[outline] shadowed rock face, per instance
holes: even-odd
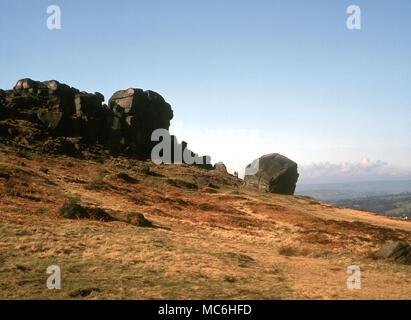
[[[86,142],[104,141],[105,133],[104,123],[108,113],[108,108],[102,105],[105,97],[99,93],[90,94],[60,83],[55,80],[40,82],[29,79],[23,79],[18,81],[12,90],[5,91],[4,104],[6,109],[4,118],[25,120],[37,125],[37,129],[46,133],[51,136],[81,137]]]
[[[297,164],[291,160],[277,153],[265,155],[255,160],[246,167],[246,171],[244,179],[246,184],[262,189],[268,192],[273,193],[289,195],[293,195],[295,190],[297,181],[299,176],[297,169]]]
[[[22,146],[33,148],[45,145],[41,150],[46,151],[60,150],[59,153],[72,148],[68,146],[74,138],[77,150],[83,145],[101,145],[115,154],[121,154],[145,158],[149,158],[153,146],[157,143],[151,141],[151,135],[154,129],[169,129],[170,121],[173,117],[173,112],[170,105],[165,101],[163,97],[154,91],[131,88],[115,92],[109,100],[109,106],[103,104],[104,96],[99,93],[87,93],[54,80],[41,82],[30,79],[23,79],[18,81],[12,90],[0,90],[0,121],[0,138],[3,137],[7,143],[14,142]],[[63,141],[65,145],[60,148],[59,143]]]
[[[396,262],[404,264],[411,264],[411,246],[407,242],[403,241],[399,241],[395,242],[391,242],[384,245],[374,254],[377,259],[389,259]]]
[[[223,162],[219,162],[214,165],[214,169],[222,173],[227,173],[227,169],[224,163]]]
[[[164,129],[168,130],[170,125],[170,121],[173,117],[173,112],[170,105],[164,99],[161,95],[153,91],[143,91],[142,89],[131,88],[115,92],[109,101],[109,107],[114,116],[110,120],[110,128],[114,137],[124,136],[125,140],[125,144],[130,145],[139,150],[145,154],[149,155],[152,147],[151,138],[152,132],[156,129]]]

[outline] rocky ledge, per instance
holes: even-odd
[[[38,150],[43,152],[65,154],[72,156],[81,156],[88,148],[95,148],[91,154],[96,153],[96,146],[114,155],[125,155],[140,158],[149,158],[152,148],[156,143],[151,141],[151,133],[157,129],[169,129],[170,121],[173,117],[173,110],[161,95],[153,91],[131,88],[115,92],[106,105],[104,96],[98,92],[92,93],[84,92],[54,80],[41,82],[26,78],[18,81],[12,90],[0,90],[0,143]],[[183,142],[186,148],[187,143]]]

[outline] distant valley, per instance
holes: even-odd
[[[411,180],[405,180],[403,181],[382,181],[360,182],[325,184],[299,185],[297,187],[296,194],[305,195],[335,204],[342,207],[372,212],[382,215],[405,218],[411,218]]]
[[[338,206],[377,213],[378,214],[395,217],[411,219],[411,193],[406,193],[404,194],[392,195],[369,197],[358,199],[354,199],[342,200],[335,202]]]

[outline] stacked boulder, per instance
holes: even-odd
[[[387,259],[397,263],[406,264],[411,264],[411,245],[404,241],[397,241],[393,242],[390,242],[383,245],[375,254],[375,258],[380,259]]]
[[[277,153],[264,155],[254,161],[246,167],[245,172],[244,180],[246,184],[271,193],[289,195],[293,195],[295,191],[297,181],[299,176],[296,163],[284,156]]]
[[[39,125],[39,127],[53,136],[65,136],[69,137],[78,136],[83,137],[85,141],[96,142],[103,134],[103,125],[102,120],[106,112],[102,104],[104,100],[104,96],[99,93],[90,94],[60,83],[54,80],[42,82],[34,81],[30,79],[23,79],[18,81],[13,90],[5,91],[5,107],[9,118],[25,120]]]
[[[142,89],[131,88],[115,92],[109,101],[109,106],[111,113],[109,118],[110,142],[125,144],[134,151],[138,151],[143,154],[148,156],[153,145],[151,141],[151,134],[156,129],[169,129],[170,121],[173,117],[173,112],[170,105],[164,99],[161,95],[153,91],[143,91]]]
[[[87,93],[54,80],[41,82],[26,78],[18,81],[12,90],[0,90],[0,140],[4,143],[13,143],[33,148],[41,147],[43,151],[55,153],[65,153],[68,149],[71,156],[83,147],[100,145],[112,153],[143,158],[150,158],[151,151],[155,143],[151,141],[152,132],[157,129],[164,129],[168,131],[173,114],[171,107],[160,94],[153,91],[134,88],[117,91],[109,100],[108,107],[104,102],[104,96],[100,93]]]

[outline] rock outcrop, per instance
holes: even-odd
[[[394,242],[391,242],[384,245],[374,254],[377,259],[388,259],[398,263],[407,264],[411,264],[411,246],[407,242],[403,241],[398,241]]]
[[[173,112],[170,105],[164,99],[161,95],[153,91],[143,91],[142,89],[130,88],[126,90],[117,91],[109,100],[109,107],[112,112],[109,122],[111,133],[111,139],[114,139],[115,143],[123,143],[145,155],[150,155],[153,144],[151,141],[151,134],[156,129],[164,129],[168,130],[170,125],[170,121],[173,117]]]
[[[224,163],[223,162],[219,162],[214,165],[214,169],[222,173],[227,173],[227,169]]]
[[[85,207],[79,204],[70,202],[66,202],[60,207],[59,212],[60,216],[67,219],[81,219],[94,220],[102,222],[109,222],[118,221],[133,225],[139,227],[154,227],[151,221],[147,220],[142,213],[134,212],[129,213],[124,216],[120,216],[118,217],[105,211],[104,209],[97,207]]]
[[[255,160],[246,167],[244,180],[247,185],[253,186],[271,193],[283,194],[288,195],[293,195],[295,190],[297,181],[299,176],[296,163],[286,157],[276,153],[265,155]]]
[[[0,124],[7,127],[7,134],[1,136],[14,140],[19,139],[24,135],[24,144],[32,146],[39,142],[46,142],[49,138],[62,137],[81,137],[83,142],[90,143],[103,142],[106,138],[105,121],[108,114],[108,108],[102,104],[104,100],[103,94],[97,93],[92,94],[83,92],[54,80],[41,82],[25,79],[18,81],[12,90],[4,91],[3,102],[2,119],[10,120]],[[32,128],[28,133],[27,128]]]
[[[7,144],[13,144],[50,153],[61,153],[73,156],[80,155],[82,149],[98,145],[112,153],[143,158],[150,158],[152,148],[157,143],[151,141],[152,132],[157,129],[164,129],[168,131],[173,114],[171,107],[160,94],[153,91],[134,88],[115,92],[109,100],[109,105],[104,104],[104,96],[100,93],[87,93],[54,80],[41,82],[26,78],[18,81],[12,90],[0,90],[0,142]]]

